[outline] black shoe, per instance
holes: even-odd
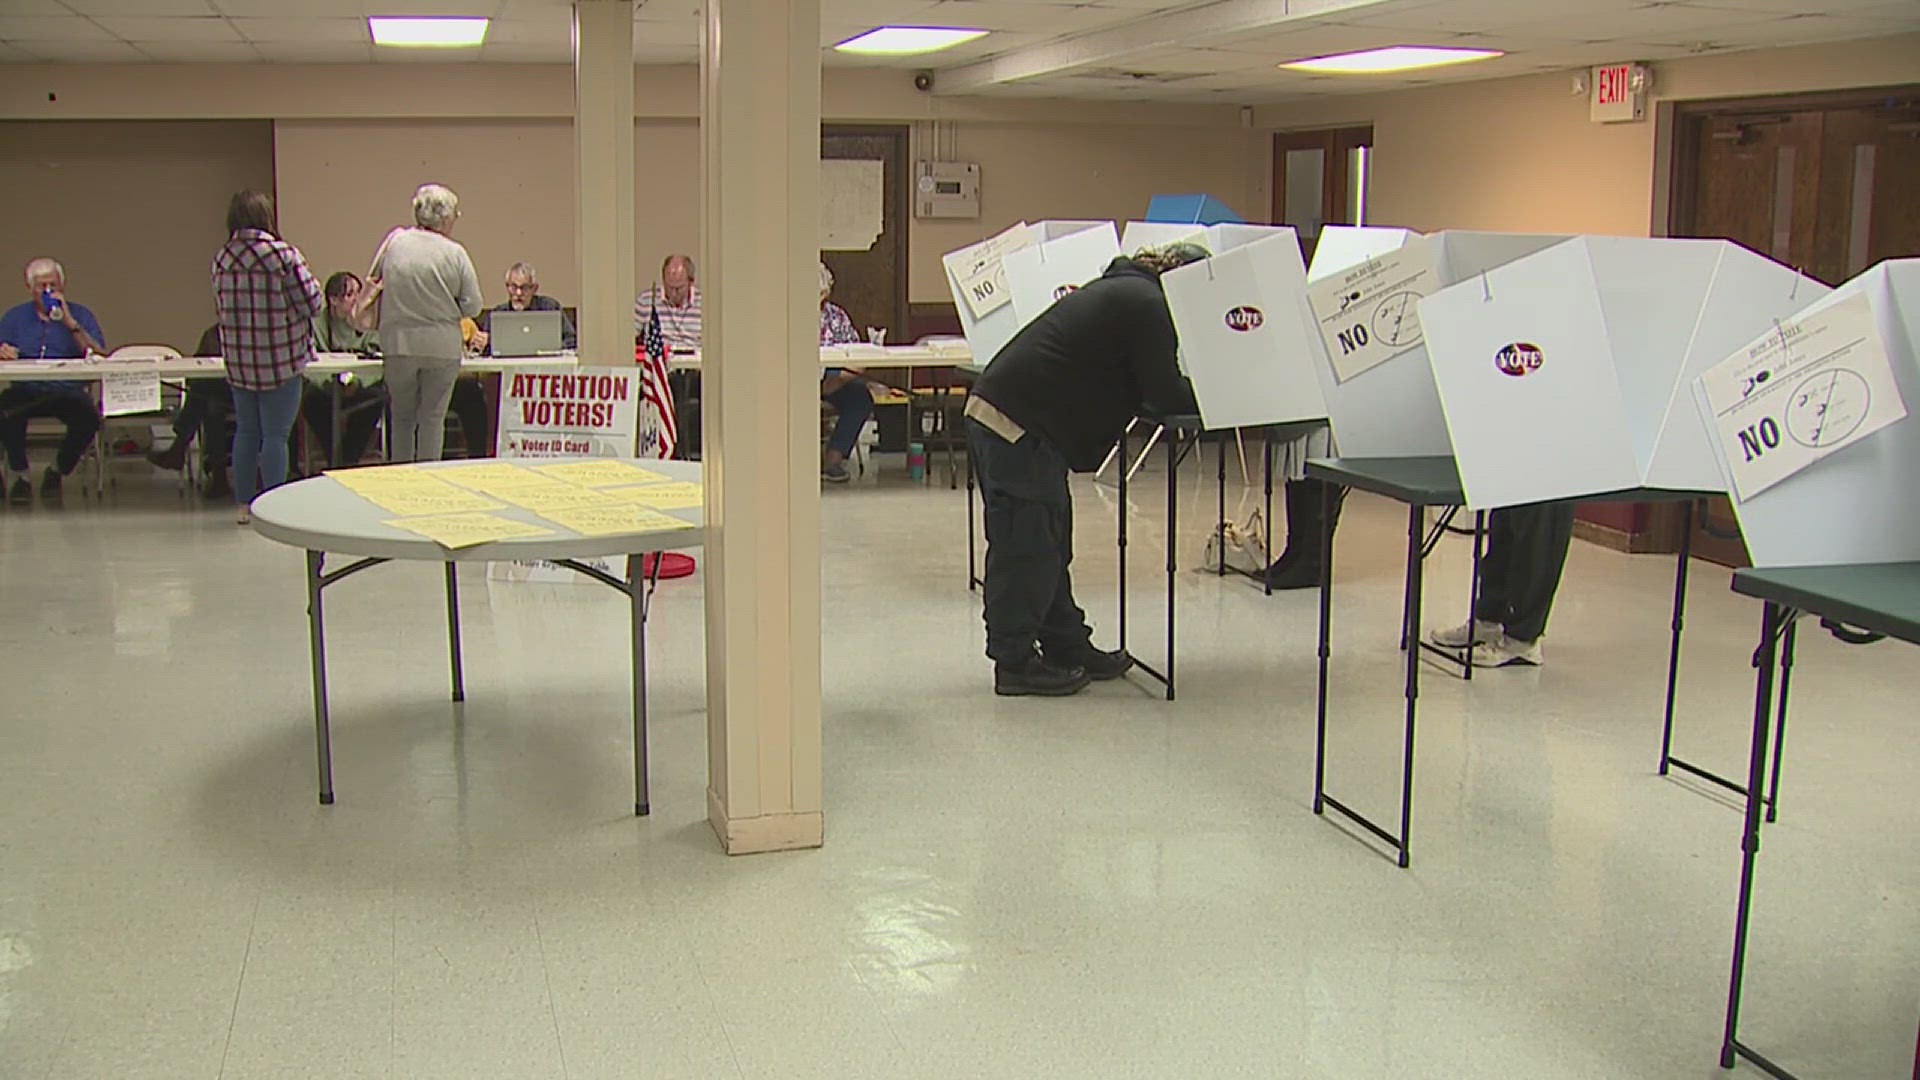
[[[154,449],[147,452],[146,459],[155,467],[178,472],[185,466],[188,447],[186,443],[177,440],[165,450]]]
[[[1063,666],[1083,668],[1090,680],[1102,681],[1120,678],[1133,667],[1135,660],[1124,650],[1100,651],[1089,644],[1078,649],[1044,654],[1045,661]]]
[[[1087,686],[1090,680],[1087,671],[1081,667],[1059,664],[1035,656],[1020,664],[995,664],[995,694],[1003,696],[1071,696]]]
[[[1267,585],[1274,590],[1286,590],[1314,588],[1320,586],[1321,568],[1318,558],[1310,560],[1302,557],[1289,566],[1282,567],[1277,564],[1269,568],[1266,578]]]
[[[203,494],[206,498],[213,499],[223,498],[231,493],[226,470],[224,466],[210,466],[203,487]]]
[[[44,472],[40,490],[43,501],[56,502],[61,501],[63,496],[62,483],[62,475],[56,468],[48,467]]]
[[[32,499],[32,489],[28,480],[23,477],[17,477],[11,486],[9,496],[9,502],[15,506],[30,506]]]

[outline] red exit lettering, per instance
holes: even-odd
[[[1630,98],[1629,81],[1629,68],[1625,66],[1601,68],[1598,73],[1598,94],[1599,104],[1606,105],[1626,102]]]

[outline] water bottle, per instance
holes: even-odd
[[[917,442],[909,443],[907,462],[909,470],[910,479],[917,481],[925,480],[926,472],[926,457],[924,444]]]
[[[51,287],[46,287],[41,294],[42,304],[48,318],[53,321],[62,321],[63,317],[62,304],[60,299]]]

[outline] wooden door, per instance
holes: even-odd
[[[1721,103],[1682,108],[1670,235],[1727,238],[1835,286],[1883,259],[1920,254],[1920,204],[1911,195],[1920,184],[1920,90],[1852,97]],[[1716,497],[1696,519],[1693,551],[1730,567],[1749,564],[1729,500]]]
[[[1305,259],[1310,262],[1322,227],[1328,224],[1364,224],[1367,163],[1372,143],[1371,126],[1325,130],[1277,133],[1273,137],[1273,179],[1270,223],[1295,227]]]
[[[880,126],[827,125],[822,128],[821,153],[822,160],[881,160],[884,190],[882,231],[869,249],[862,251],[826,251],[821,257],[835,277],[831,301],[846,309],[854,325],[864,332],[868,327],[886,328],[889,343],[903,343],[907,337],[908,231],[908,127],[896,125]]]

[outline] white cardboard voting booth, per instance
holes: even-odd
[[[1119,249],[1112,221],[1054,221],[1021,222],[995,237],[942,256],[950,287],[971,352],[979,364],[987,364],[1028,321],[1053,302],[1053,292],[1069,279],[1062,275],[1083,265],[1093,249],[1104,250],[1108,255],[1094,271],[1070,282],[1077,285],[1096,276]],[[1016,289],[1033,293],[1016,303]],[[1044,258],[1035,248],[1049,248]]]
[[[1754,564],[1759,567],[1811,566],[1920,560],[1920,434],[1920,422],[1912,414],[1810,463],[1748,498],[1735,498],[1735,511]],[[1804,324],[1862,302],[1884,349],[1899,396],[1908,408],[1920,407],[1920,258],[1882,262],[1799,312],[1789,324]],[[1795,430],[1794,416],[1803,397],[1796,382],[1788,379],[1778,409],[1782,439],[1803,439],[1807,432]],[[1716,437],[1709,442],[1730,487],[1734,479],[1726,444]],[[1703,421],[1711,428],[1716,418],[1700,382],[1692,387]]]
[[[1205,428],[1214,429],[1320,419],[1327,415],[1316,373],[1321,364],[1321,347],[1305,302],[1305,272],[1295,231],[1291,227],[1223,224],[1198,230],[1182,237],[1205,246],[1213,257],[1166,272],[1160,277],[1180,341],[1185,371],[1192,383]]]
[[[1325,348],[1316,369],[1339,453],[1346,457],[1402,457],[1451,455],[1453,448],[1424,345],[1422,341],[1355,375],[1342,380]],[[1563,236],[1446,231],[1427,237],[1399,228],[1327,226],[1323,229],[1308,278],[1311,283],[1325,283],[1370,259],[1385,256],[1417,242],[1427,246],[1420,259],[1432,261],[1435,285],[1442,288],[1567,239]],[[1401,297],[1396,307],[1404,314],[1407,298]]]
[[[1724,240],[1580,237],[1473,276],[1420,302],[1428,355],[1469,507],[1482,509],[1644,487],[1719,491],[1721,480],[1697,414],[1686,408],[1694,377],[1824,290],[1788,269]]]
[[[1198,240],[1208,227],[1196,223],[1128,221],[1121,226],[1120,242],[1123,253],[1131,255],[1144,248],[1155,247],[1183,240]]]

